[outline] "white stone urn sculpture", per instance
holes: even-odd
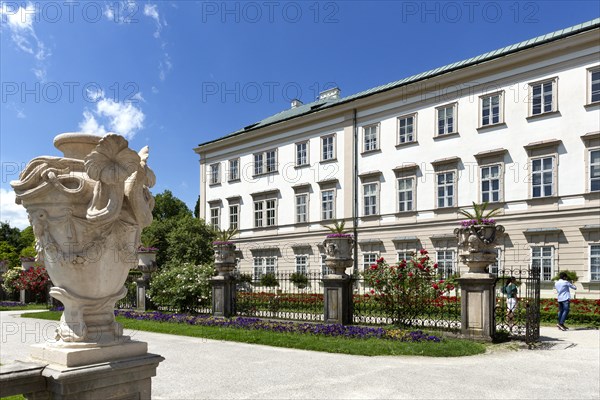
[[[495,248],[497,241],[497,235],[504,233],[504,226],[494,224],[473,224],[454,229],[454,233],[458,240],[459,256],[462,262],[468,266],[470,273],[484,273],[486,267],[496,261],[497,254]]]
[[[354,244],[354,240],[352,234],[340,233],[332,233],[334,234],[329,234],[323,242],[326,255],[325,264],[329,268],[333,275],[346,276],[345,270],[353,265],[352,253]]]
[[[215,268],[218,272],[218,276],[228,277],[235,270],[236,264],[236,258],[235,256],[236,246],[233,242],[227,241],[213,241],[213,246],[215,257]]]
[[[140,247],[137,251],[138,261],[137,265],[137,269],[143,274],[143,279],[149,280],[152,273],[156,271],[158,267],[156,261],[156,250],[153,248],[144,248]]]
[[[16,194],[16,202],[26,207],[35,234],[37,250],[43,255],[46,268],[53,283],[50,294],[63,303],[65,307],[57,333],[57,345],[65,347],[84,347],[116,344],[127,339],[122,336],[122,327],[114,321],[114,303],[128,293],[124,285],[129,269],[134,268],[137,262],[136,251],[140,238],[141,229],[151,223],[154,200],[148,189],[155,184],[155,176],[147,165],[148,146],[137,153],[128,147],[128,142],[121,136],[112,133],[102,137],[78,133],[59,134],[54,140],[54,145],[64,153],[64,157],[41,156],[31,160],[17,181],[11,182]]]

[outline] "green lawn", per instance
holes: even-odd
[[[404,342],[382,339],[354,339],[293,333],[277,333],[265,331],[183,324],[129,319],[117,316],[117,320],[127,329],[203,338],[265,345],[298,349],[367,356],[392,355],[412,355],[436,357],[453,357],[474,355],[484,353],[487,347],[482,344],[466,340],[445,338],[440,342]],[[59,320],[61,313],[49,311],[22,315],[26,318],[35,318],[53,320]]]
[[[0,311],[9,311],[30,310],[44,310],[49,308],[46,304],[26,304],[28,305],[20,306],[9,306],[11,307],[4,306],[0,306]]]

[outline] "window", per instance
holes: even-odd
[[[239,180],[240,178],[239,159],[235,159],[229,160],[229,181]]]
[[[378,214],[378,183],[370,183],[363,185],[363,188],[364,216],[369,216]]]
[[[531,116],[539,115],[545,113],[556,111],[556,79],[530,84],[529,90],[531,106],[530,111]]]
[[[371,125],[363,128],[364,132],[364,152],[376,150],[379,148],[378,143],[378,138],[379,124]]]
[[[321,193],[321,199],[322,219],[325,220],[335,219],[335,199],[334,190],[332,189],[330,190],[323,190]]]
[[[297,255],[295,264],[296,268],[296,273],[305,274],[305,276],[308,272],[308,256],[306,255]]]
[[[540,276],[542,281],[550,281],[553,276],[553,250],[554,250],[552,246],[532,246],[532,267],[540,268]]]
[[[265,227],[271,227],[276,225],[277,221],[277,216],[276,209],[277,201],[273,198],[262,200],[254,201],[254,225],[256,228]]]
[[[454,178],[455,172],[444,172],[437,174],[437,208],[453,207],[455,206],[454,195]]]
[[[407,262],[409,262],[411,260],[414,253],[413,251],[403,250],[398,250],[397,253],[397,261],[399,262],[403,260],[404,260]]]
[[[305,142],[301,143],[297,143],[296,146],[296,166],[300,166],[307,165],[308,163],[308,142]]]
[[[401,178],[397,180],[398,184],[398,212],[413,211],[413,202],[414,194],[413,196],[414,184],[414,178]]]
[[[501,169],[499,164],[495,164],[481,167],[481,202],[499,202],[501,198],[500,187],[500,171]]]
[[[593,192],[600,191],[600,149],[594,149],[589,152],[590,168],[590,184],[589,182],[590,191]]]
[[[363,256],[363,271],[365,271],[369,269],[371,265],[376,264],[378,256],[378,254],[376,253],[364,253]]]
[[[237,205],[230,205],[229,208],[229,227],[232,229],[239,229],[239,205],[235,204]]]
[[[260,280],[261,277],[266,274],[276,274],[277,257],[255,257],[253,261],[254,276],[254,280]]]
[[[591,244],[590,247],[590,281],[600,281],[600,244]]]
[[[501,259],[501,251],[500,247],[495,249],[496,255],[496,259],[494,263],[490,265],[489,265],[488,269],[489,273],[498,276],[500,270],[501,271],[502,271],[500,259]]]
[[[481,105],[481,113],[480,126],[482,127],[497,124],[503,122],[503,117],[502,113],[503,103],[502,105],[503,98],[502,93],[496,93],[494,94],[486,95],[480,97]]]
[[[210,164],[210,173],[209,182],[211,185],[220,183],[220,163]]]
[[[210,223],[212,227],[213,228],[218,229],[220,226],[220,207],[211,207],[210,210]]]
[[[277,150],[270,150],[263,152],[254,154],[254,175],[260,175],[266,173],[271,173],[277,171]]]
[[[593,103],[600,102],[600,67],[595,67],[595,68],[588,70],[589,75],[588,76],[588,83],[589,87],[588,98],[588,102],[589,104]]]
[[[413,115],[400,117],[398,119],[398,144],[409,143],[414,142],[416,139],[415,135],[416,129],[416,114]]]
[[[532,197],[537,198],[553,196],[554,192],[554,157],[545,157],[541,158],[532,159]]]
[[[437,108],[437,135],[440,136],[457,132],[456,127],[456,103],[444,106]]]
[[[331,274],[331,271],[329,267],[328,268],[326,264],[326,260],[327,256],[325,254],[321,254],[321,272],[322,276],[328,275]]]
[[[438,250],[436,256],[438,267],[438,273],[441,277],[446,278],[451,277],[454,273],[454,266],[455,254],[454,250]]]
[[[296,223],[304,223],[308,222],[308,194],[304,193],[296,195]]]
[[[254,155],[254,175],[258,175],[263,174],[264,169],[263,168],[263,153],[259,153]]]
[[[256,228],[263,227],[264,206],[264,202],[262,201],[256,201],[254,204],[254,225]]]
[[[332,160],[335,159],[335,137],[334,135],[330,135],[321,138],[322,144],[322,161]]]

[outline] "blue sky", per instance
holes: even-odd
[[[127,137],[135,150],[150,145],[150,164],[158,176],[154,194],[169,189],[192,209],[199,193],[198,156],[191,150],[200,143],[214,139],[288,108],[291,98],[299,97],[305,103],[313,101],[320,91],[333,86],[341,87],[343,96],[599,17],[600,7],[597,1],[461,1],[439,2],[407,1],[293,1],[203,2],[181,1],[2,1],[0,11],[1,98],[0,111],[0,151],[2,170],[0,193],[0,219],[22,228],[28,224],[23,208],[15,205],[10,183],[31,158],[41,155],[60,155],[51,142],[58,133],[80,131],[97,132],[114,131]]]

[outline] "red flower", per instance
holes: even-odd
[[[423,249],[420,249],[420,254],[423,255],[428,254],[427,250]]]

